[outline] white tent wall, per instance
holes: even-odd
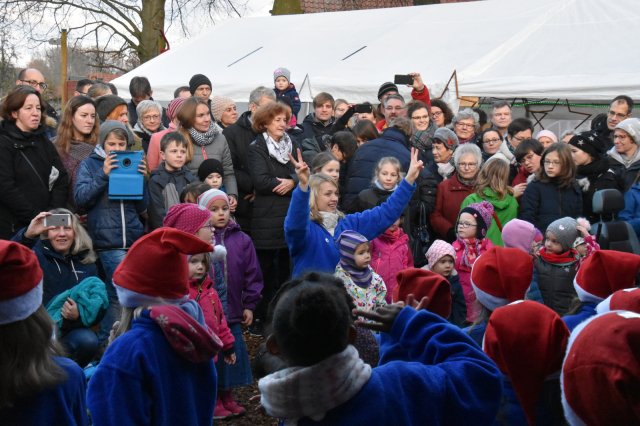
[[[288,68],[304,102],[310,102],[314,94],[327,90],[336,98],[344,98],[352,102],[375,101],[379,84],[393,79],[394,74],[420,72],[435,97],[439,96],[454,70],[458,72],[460,96],[515,98],[557,98],[577,100],[609,100],[621,92],[640,99],[640,58],[637,54],[640,50],[640,9],[636,0],[488,0],[484,1],[398,8],[240,19],[226,21],[196,38],[161,55],[113,81],[123,94],[127,94],[130,79],[138,74],[148,77],[154,90],[154,99],[166,102],[170,100],[176,87],[187,84],[192,74],[203,73],[212,79],[214,93],[228,96],[239,102],[246,102],[251,89],[261,85],[273,87],[272,71],[281,65]],[[456,95],[451,85],[447,100]],[[408,95],[410,89],[403,87],[401,93]]]

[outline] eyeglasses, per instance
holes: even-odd
[[[469,222],[458,222],[457,225],[457,227],[465,229],[478,226],[476,225],[478,224],[474,224]]]
[[[455,126],[463,128],[474,128],[475,126],[475,124],[471,124],[467,123],[458,122],[454,124],[456,125]]]
[[[49,87],[48,86],[47,84],[43,82],[39,82],[34,80],[18,80],[20,81],[27,84],[32,87],[37,88],[35,87],[39,87],[43,90],[45,90]]]
[[[429,117],[428,115],[425,115],[421,116],[416,116],[410,117],[414,120],[425,120],[429,119]]]
[[[477,167],[477,163],[476,162],[464,163],[460,162],[462,163],[458,163],[458,166],[462,168],[473,168]]]
[[[444,114],[443,113],[442,111],[435,111],[431,113],[432,117],[438,117]]]
[[[394,107],[388,106],[384,108],[386,109],[384,110],[389,111],[400,111],[405,109],[405,107],[404,106],[400,107]]]
[[[550,165],[556,166],[560,166],[561,162],[558,160],[545,160],[544,163],[545,166],[552,166]]]
[[[485,140],[483,142],[484,144],[491,145],[497,143],[501,143],[502,141],[501,139],[497,138],[493,139],[491,139]]]
[[[608,116],[610,117],[614,117],[620,120],[622,120],[626,118],[629,114],[625,114],[617,113],[613,111],[609,110],[608,112]]]
[[[160,120],[160,115],[156,114],[157,115],[146,115],[141,118],[145,121],[156,121]]]
[[[529,138],[525,137],[517,136],[513,136],[510,138],[519,142],[521,142]]]

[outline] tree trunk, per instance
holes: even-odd
[[[301,0],[275,0],[272,11],[272,15],[279,15],[300,14],[304,13],[301,7]]]
[[[140,15],[142,24],[140,32],[135,35],[139,42],[136,50],[141,64],[159,55],[165,43],[161,33],[164,31],[165,11],[165,6],[166,0],[143,0]]]

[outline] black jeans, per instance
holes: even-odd
[[[280,249],[256,250],[264,281],[264,287],[262,291],[262,298],[255,311],[255,318],[266,325],[268,308],[271,301],[282,284],[289,279],[291,272],[291,265],[288,248],[282,248]]]

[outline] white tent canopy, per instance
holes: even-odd
[[[251,90],[260,85],[273,86],[272,71],[281,66],[289,68],[302,99],[308,103],[317,92],[325,91],[351,102],[375,101],[379,84],[393,79],[393,75],[419,71],[435,97],[440,95],[453,72],[457,71],[460,96],[491,96],[507,98],[558,98],[576,100],[608,100],[622,93],[640,99],[640,9],[635,0],[488,0],[475,2],[343,12],[238,19],[228,21],[178,47],[167,52],[113,81],[122,93],[128,93],[129,79],[139,75],[148,77],[154,90],[154,98],[163,101],[171,100],[175,88],[187,84],[192,74],[203,73],[212,79],[214,93],[228,96],[239,102],[246,101]],[[457,96],[451,84],[448,98]]]

